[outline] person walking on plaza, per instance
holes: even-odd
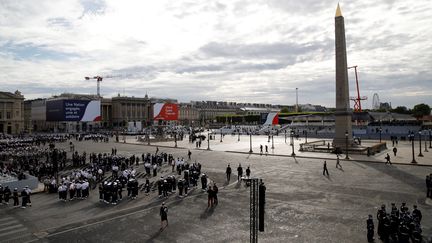
[[[391,165],[392,164],[390,160],[390,156],[387,152],[386,158],[385,156],[386,162],[385,164],[390,164]]]
[[[268,153],[268,147],[269,146],[265,145],[265,150],[266,156]]]
[[[165,206],[165,202],[163,202],[161,207],[160,209],[161,225],[160,231],[163,231],[168,225],[168,221],[167,217],[168,209],[166,205]]]
[[[329,173],[327,167],[326,161],[324,161],[323,168],[323,175],[325,175],[329,176]]]
[[[214,207],[213,206],[214,194],[213,187],[211,186],[209,186],[207,190],[208,196],[208,208]]]
[[[397,148],[395,146],[393,149],[394,156],[396,157],[397,155]]]
[[[191,154],[192,154],[190,150],[188,150],[188,159],[191,160]]]
[[[231,166],[230,168],[230,164],[229,163],[226,169],[227,182],[229,183],[230,182],[230,178],[232,171]]]
[[[242,169],[240,162],[239,165],[237,169],[238,175],[238,181],[240,182],[243,175],[243,167]]]
[[[246,170],[246,177],[249,179],[251,173],[250,166],[248,166]]]
[[[263,153],[263,147],[261,143],[260,145],[260,155],[264,154]]]
[[[338,168],[342,169],[342,167],[340,163],[340,161],[339,154],[337,154],[336,164],[336,168],[340,167]]]

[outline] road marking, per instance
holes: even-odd
[[[0,237],[3,237],[7,235],[13,234],[24,231],[25,231],[29,230],[22,225],[20,224],[18,225],[16,225],[12,227],[7,227],[7,229],[5,228],[0,230],[0,232],[5,231],[7,232],[0,233]]]

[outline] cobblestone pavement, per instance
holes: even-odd
[[[97,190],[91,192],[91,197],[86,200],[75,201],[64,203],[58,201],[56,194],[39,193],[32,197],[33,207],[25,209],[15,209],[10,206],[0,206],[0,238],[2,242],[178,242],[249,242],[249,189],[237,183],[234,174],[230,183],[226,183],[224,171],[229,162],[235,171],[239,162],[244,167],[251,166],[252,176],[262,178],[267,186],[266,223],[265,232],[259,233],[260,242],[366,242],[366,218],[368,214],[374,215],[381,204],[385,204],[406,202],[412,210],[412,204],[417,204],[423,214],[423,231],[425,235],[432,235],[432,208],[425,200],[425,176],[432,172],[432,167],[401,165],[387,165],[380,163],[359,162],[355,157],[348,161],[341,161],[343,169],[335,169],[335,160],[330,160],[330,154],[310,153],[315,156],[292,157],[222,152],[227,149],[246,153],[247,146],[235,144],[237,140],[233,137],[231,143],[225,135],[224,148],[216,151],[216,141],[212,140],[212,151],[192,149],[192,161],[199,161],[203,166],[203,171],[209,175],[211,179],[219,185],[219,205],[212,209],[207,209],[207,195],[198,189],[193,190],[186,198],[179,198],[175,195],[171,195],[165,200],[169,208],[168,217],[170,226],[160,233],[159,207],[162,200],[153,192],[148,195],[140,194],[137,200],[124,200],[117,206],[99,204]],[[156,147],[127,143],[135,141],[131,136],[126,143],[112,143],[74,142],[77,151],[111,152],[111,148],[116,147],[119,154],[131,155],[146,152],[155,152]],[[176,157],[187,157],[187,149],[162,147],[162,142],[159,149],[164,152],[172,153]],[[330,176],[326,177],[322,175],[323,159],[327,160]],[[431,160],[432,151],[425,154],[421,161]],[[165,175],[170,174],[170,170],[166,165],[160,172]],[[381,161],[380,154],[367,159]],[[403,144],[399,142],[401,157],[405,156],[402,148]],[[178,145],[184,147],[189,143],[184,142]],[[57,145],[68,147],[66,143]]]

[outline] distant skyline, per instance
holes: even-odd
[[[21,91],[27,99],[47,97],[65,92],[96,94],[96,80],[85,80],[84,76],[114,76],[101,81],[101,94],[107,98],[119,94],[142,97],[147,93],[152,97],[163,97],[176,99],[182,102],[208,100],[291,105],[296,103],[295,88],[299,93],[299,104],[315,104],[335,107],[334,17],[338,1],[320,0],[265,0],[175,1],[163,0],[153,1],[131,0],[126,1],[102,0],[21,0],[1,0],[0,8],[0,91]],[[391,103],[393,107],[402,105],[411,108],[418,103],[432,104],[432,20],[430,16],[432,5],[429,0],[340,1],[341,10],[345,20],[348,66],[358,65],[361,96],[368,96],[368,100],[363,102],[361,107],[368,109],[372,107],[373,94],[378,93],[381,102]],[[356,96],[354,69],[349,69],[350,96]]]

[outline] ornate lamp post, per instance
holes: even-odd
[[[252,132],[250,132],[249,136],[250,134],[250,148],[249,153],[253,153],[252,146]]]
[[[345,132],[346,142],[345,140],[346,144],[346,158],[344,159],[349,159],[348,150],[348,134],[349,136],[348,131]]]
[[[291,156],[296,156],[295,152],[294,151],[294,132],[292,129],[290,132],[290,138],[291,144],[290,144],[292,147],[292,152]]]
[[[177,130],[174,135],[175,146],[173,147],[177,148]]]
[[[207,150],[210,150],[210,135],[208,131],[208,137],[207,135],[208,139],[207,138],[208,141],[208,145]]]
[[[307,134],[308,136],[308,131],[306,129],[305,132],[305,143],[307,143],[307,139],[308,137]]]
[[[427,146],[427,142],[426,133],[424,132],[425,137],[424,140],[425,143],[424,144],[425,149],[424,152],[428,152]]]
[[[412,159],[411,163],[417,163],[415,159],[414,144],[415,137],[413,133],[410,133],[408,136],[409,140],[411,141],[412,149]]]
[[[287,143],[286,139],[287,141],[287,132],[286,128],[284,134],[285,132],[285,143]]]
[[[382,141],[382,129],[380,126],[379,130],[379,134],[380,144]]]
[[[223,137],[222,130],[220,131],[221,133],[220,142],[223,142],[222,137]]]
[[[430,128],[429,130],[429,148],[432,148],[432,141],[431,143],[432,139],[432,133],[430,132],[432,132]]]
[[[238,141],[240,141],[240,129],[238,132]]]
[[[421,141],[422,133],[423,132],[419,131],[419,152],[418,157],[423,157],[422,151],[420,150],[422,150],[421,145]]]
[[[273,133],[271,137],[272,141],[272,145],[271,149],[274,149],[274,138],[272,137],[274,137]]]

